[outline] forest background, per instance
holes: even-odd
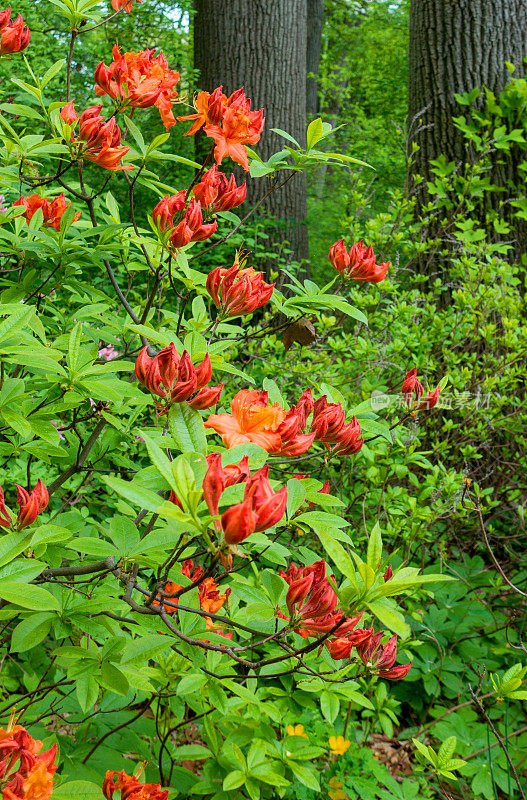
[[[353,547],[366,549],[378,524],[394,568],[407,563],[456,579],[416,589],[405,598],[404,621],[389,619],[413,668],[403,682],[360,680],[360,694],[316,684],[309,689],[283,677],[265,697],[280,704],[281,720],[250,705],[248,729],[239,731],[238,754],[221,757],[213,726],[200,724],[199,682],[184,684],[192,698],[183,708],[168,702],[164,721],[183,712],[185,724],[154,757],[150,747],[160,730],[138,704],[137,691],[116,711],[112,702],[91,717],[70,706],[54,718],[54,732],[67,739],[75,719],[76,743],[63,746],[67,779],[95,783],[125,753],[149,762],[147,777],[156,782],[171,776],[171,797],[292,797],[309,800],[323,793],[334,799],[524,798],[527,791],[527,693],[519,687],[527,669],[525,643],[527,568],[525,521],[527,447],[525,385],[527,326],[525,318],[527,126],[527,12],[521,0],[475,0],[467,3],[436,0],[274,0],[268,4],[247,0],[201,0],[176,4],[145,0],[79,39],[71,69],[71,95],[80,109],[92,103],[94,70],[116,41],[125,50],[159,48],[182,77],[178,88],[191,102],[194,92],[223,84],[228,93],[244,85],[255,109],[266,108],[266,128],[248,177],[248,207],[263,198],[274,163],[267,159],[284,147],[284,130],[305,145],[307,123],[319,119],[337,129],[319,148],[350,157],[297,175],[262,204],[254,218],[209,253],[207,268],[231,265],[235,250],[249,251],[251,263],[288,296],[300,280],[314,309],[293,322],[276,312],[263,339],[256,328],[236,347],[236,365],[250,373],[257,386],[280,388],[282,397],[295,395],[306,376],[331,389],[333,401],[365,412],[360,425],[378,441],[347,461],[309,464],[311,478],[328,482],[353,533]],[[321,288],[336,276],[327,251],[341,237],[349,244],[363,240],[392,268],[382,284],[352,285],[348,297],[359,317],[325,304]],[[251,738],[261,725],[262,739],[308,737],[317,778],[301,767],[237,783],[228,776],[245,772]],[[392,410],[405,375],[413,366],[432,388],[445,376],[440,401],[421,425],[413,417],[393,435],[376,427],[376,413]],[[16,8],[32,30],[32,70],[45,73],[52,49],[67,46],[63,20],[49,2],[20,0]],[[178,125],[158,150],[190,159],[187,165],[163,159],[155,168],[166,186],[193,180],[191,161],[205,157],[203,137],[185,137],[186,125]],[[22,647],[2,663],[2,705],[8,708],[11,694],[31,693],[42,677],[37,654]],[[25,102],[22,87],[7,87],[14,74],[12,60],[0,63],[4,104]],[[141,130],[151,138],[164,131],[156,108],[141,109]],[[147,228],[151,197],[148,186],[137,184],[137,223]],[[41,738],[53,742],[43,700],[32,709]],[[322,556],[317,536],[300,526],[305,558]],[[212,701],[226,716],[225,741],[236,739],[224,696]],[[213,762],[226,778],[216,794],[209,791]],[[127,184],[111,184],[117,206],[127,203]],[[122,447],[118,468],[129,469],[135,455]],[[122,340],[108,328],[103,344],[119,350]],[[303,470],[302,459],[284,468],[288,479]],[[184,310],[179,303],[167,308],[175,321]],[[48,92],[62,90],[61,77],[52,78]],[[83,510],[82,492],[69,509]],[[319,705],[309,693],[321,693]]]

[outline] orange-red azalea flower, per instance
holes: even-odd
[[[40,207],[43,213],[43,224],[58,231],[60,230],[60,222],[64,213],[71,203],[67,202],[63,192],[59,196],[51,200],[46,199],[37,194],[26,197],[22,196],[12,204],[15,206],[25,206],[26,210],[23,215],[28,223]],[[77,221],[80,216],[80,212],[76,212],[73,221]]]
[[[375,255],[371,246],[367,247],[362,240],[353,244],[348,253],[344,240],[342,239],[333,244],[329,251],[328,258],[334,267],[344,278],[359,281],[378,283],[384,280],[391,262],[377,264]]]
[[[122,8],[124,8],[125,13],[130,13],[133,8],[133,0],[111,0],[111,5],[114,10],[118,11]],[[143,0],[135,0],[140,4]]]
[[[103,784],[102,790],[104,797],[108,800],[113,800],[115,791],[120,791],[121,800],[167,800],[168,796],[168,790],[163,790],[160,784],[155,784],[151,783],[147,784],[140,782],[137,777],[128,775],[122,770],[121,772],[113,771],[107,771]]]
[[[155,49],[145,50],[138,53],[132,51],[121,54],[119,47],[115,45],[112,52],[114,60],[108,67],[103,62],[99,63],[95,72],[96,94],[110,96],[121,110],[128,107],[137,108],[156,106],[160,112],[161,118],[167,130],[177,122],[172,111],[172,104],[178,95],[174,88],[180,78],[179,72],[170,70],[161,50],[158,56],[154,56]]]
[[[20,530],[32,524],[35,520],[39,513],[45,510],[49,501],[49,496],[47,488],[39,479],[33,490],[29,492],[22,487],[16,484],[17,492],[17,502],[19,506],[19,511],[17,516],[16,529]],[[0,485],[0,527],[12,528],[12,520],[4,504],[4,493]]]
[[[232,267],[228,268],[217,267],[209,273],[206,284],[207,291],[216,305],[222,312],[223,317],[233,317],[247,314],[264,305],[268,302],[273,292],[275,284],[266,284],[263,279],[263,274],[245,266],[245,259],[236,259]]]
[[[11,7],[9,7],[0,13],[0,55],[4,55],[19,52],[25,49],[29,45],[31,36],[29,28],[25,24],[22,16],[19,14],[14,22],[11,18]]]
[[[113,116],[107,121],[99,115],[103,105],[89,107],[78,116],[71,100],[60,112],[61,119],[72,127],[79,121],[79,128],[78,139],[71,132],[69,142],[77,144],[77,156],[82,156],[109,170],[131,170],[135,168],[133,164],[120,165],[121,158],[129,151],[129,147],[119,146],[121,139],[121,131]]]
[[[3,790],[2,800],[49,800],[52,794],[54,782],[53,777],[57,767],[55,763],[57,749],[56,745],[41,754],[42,742],[33,738],[24,727],[15,724],[13,714],[6,730],[0,727],[0,768],[1,786]]]
[[[196,97],[194,103],[196,110],[195,114],[179,117],[178,120],[193,120],[192,128],[184,135],[194,135],[203,125],[206,135],[214,139],[216,144],[214,154],[217,165],[228,155],[248,172],[249,167],[247,152],[245,145],[253,145],[259,141],[264,125],[263,109],[256,111],[251,111],[251,100],[246,97],[243,88],[237,90],[227,98],[222,92],[221,85],[211,95],[207,92],[200,92]]]
[[[186,136],[193,135],[205,125],[216,125],[221,122],[227,102],[227,98],[222,92],[222,86],[219,86],[211,93],[204,91],[200,92],[195,95],[194,102],[195,114],[176,117],[178,121],[193,121],[191,128],[184,135]]]
[[[205,427],[213,429],[222,436],[224,444],[229,448],[239,444],[251,442],[257,444],[269,452],[275,453],[280,451],[282,443],[281,437],[277,430],[285,418],[286,412],[276,403],[269,405],[267,391],[259,392],[255,390],[241,390],[236,394],[231,403],[232,414],[225,414],[212,415],[205,421]]]

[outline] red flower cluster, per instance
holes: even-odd
[[[384,631],[381,631],[356,646],[357,652],[361,660],[365,665],[373,670],[378,676],[393,680],[399,680],[407,676],[413,662],[403,665],[394,666],[397,653],[397,635],[393,635],[386,645],[380,645],[380,641],[384,635]]]
[[[348,424],[345,420],[345,413],[340,403],[328,403],[327,398],[324,394],[314,403],[311,430],[315,435],[316,440],[328,446],[332,445],[331,452],[343,455],[358,453],[364,443],[359,422],[354,415]]]
[[[124,155],[129,152],[129,147],[120,147],[121,135],[120,129],[116,122],[114,117],[107,121],[99,115],[103,105],[92,106],[82,112],[79,118],[75,110],[72,100],[62,108],[60,115],[63,121],[72,127],[79,120],[79,128],[78,143],[85,143],[79,147],[78,156],[82,155],[105,169],[114,170],[130,170],[135,168],[132,164],[123,165],[119,163]],[[70,141],[74,142],[75,138],[72,133]]]
[[[393,635],[386,645],[379,645],[384,635],[384,630],[375,634],[373,628],[368,629],[359,629],[349,632],[344,636],[340,635],[336,638],[327,642],[327,647],[333,660],[350,659],[352,649],[355,648],[358,656],[365,665],[380,677],[393,680],[399,680],[407,676],[413,662],[403,665],[394,666],[397,653],[397,636]],[[362,614],[357,618],[358,622]]]
[[[18,15],[14,22],[11,18],[11,5],[0,13],[0,56],[14,53],[22,51],[29,45],[31,36],[29,28],[25,24],[22,15]]]
[[[251,102],[245,95],[243,88],[236,91],[227,98],[222,92],[221,85],[211,93],[201,91],[196,97],[195,102],[196,114],[178,117],[178,121],[193,120],[193,125],[185,135],[193,135],[203,126],[206,135],[212,138],[216,143],[214,156],[218,165],[222,163],[223,158],[229,156],[248,172],[249,166],[247,154],[245,145],[254,145],[259,141],[264,125],[263,108],[256,112],[250,110]]]
[[[225,594],[221,595],[218,590],[218,585],[214,579],[209,577],[199,584],[199,594],[200,608],[210,613],[215,614],[221,609],[231,593],[231,588],[226,589]],[[193,583],[198,583],[205,573],[201,566],[195,565],[192,559],[186,559],[182,564],[182,574],[189,578]],[[169,580],[165,585],[164,590],[165,594],[175,594],[183,588],[182,586]],[[178,598],[171,598],[163,602],[167,613],[172,613],[177,610]],[[157,599],[152,602],[154,606],[160,606],[160,600]],[[212,627],[212,621],[207,618],[207,627]]]
[[[217,168],[214,164],[204,175],[200,182],[193,187],[193,193],[195,197],[201,204],[202,208],[215,212],[227,211],[238,206],[245,201],[247,190],[245,182],[238,187],[236,183],[234,175],[231,174],[229,180],[225,174],[217,170]]]
[[[206,288],[216,306],[220,309],[222,318],[239,316],[247,314],[264,305],[269,301],[274,289],[274,284],[266,284],[263,279],[263,274],[252,269],[242,266],[246,261],[236,259],[235,263],[229,269],[218,267],[211,271],[207,277]]]
[[[217,222],[203,224],[203,217],[200,202],[192,198],[184,212],[186,200],[186,194],[183,190],[172,196],[166,195],[155,207],[152,214],[154,223],[161,232],[168,231],[164,238],[167,246],[176,250],[192,242],[205,240],[217,230]],[[179,214],[177,224],[173,225],[175,214]]]
[[[130,13],[133,8],[133,0],[111,0],[111,5],[114,10],[118,11],[122,8],[124,8],[125,13]],[[138,4],[142,2],[142,0],[137,0]]]
[[[306,452],[312,444],[315,437],[315,433],[305,434],[299,432],[304,429],[306,418],[312,408],[312,399],[310,390],[305,391],[298,403],[287,412],[276,403],[269,405],[267,391],[240,390],[231,401],[232,414],[211,415],[205,422],[205,427],[211,428],[221,435],[227,448],[231,448],[238,444],[250,442],[256,443],[268,452],[273,454],[298,455]]]
[[[377,264],[375,255],[371,246],[365,246],[362,240],[353,244],[348,254],[344,240],[342,239],[333,244],[329,251],[329,259],[334,267],[344,278],[359,281],[378,283],[385,279],[390,263],[388,262]]]
[[[284,516],[287,504],[287,488],[283,487],[277,493],[272,490],[268,477],[269,467],[266,465],[251,476],[245,481],[244,498],[242,502],[230,507],[221,515],[221,526],[227,544],[238,544],[254,532],[263,531],[277,524]]]
[[[103,784],[102,790],[104,797],[108,800],[113,800],[115,790],[120,791],[121,800],[167,800],[169,792],[162,789],[160,784],[145,784],[140,782],[137,777],[127,775],[124,770],[120,772],[114,771],[107,771]]]
[[[345,635],[340,635],[333,639],[327,641],[326,646],[333,660],[350,659],[353,647],[357,646],[368,640],[375,633],[373,628],[368,629],[356,629]],[[362,616],[362,614],[357,617],[358,622]]]
[[[2,789],[2,800],[47,800],[52,796],[54,781],[53,776],[57,768],[55,761],[57,750],[57,744],[49,750],[40,754],[42,742],[32,738],[25,728],[15,724],[12,716],[7,729],[0,728],[0,785]]]
[[[305,638],[326,633],[335,627],[341,635],[352,629],[359,622],[360,616],[347,621],[343,620],[343,613],[336,610],[338,599],[326,576],[326,565],[325,560],[320,560],[309,566],[297,567],[292,562],[286,573],[283,569],[279,574],[290,585],[286,597],[286,603],[291,616],[290,622],[294,627],[296,632]],[[281,618],[287,619],[284,615],[279,612]]]
[[[415,412],[421,410],[429,410],[437,404],[441,390],[439,385],[433,390],[429,391],[425,397],[420,401],[420,399],[424,393],[423,387],[417,376],[417,368],[412,368],[406,375],[402,385],[402,393],[405,401],[410,411]]]
[[[203,480],[203,495],[209,511],[211,515],[216,516],[219,514],[219,501],[223,492],[227,487],[247,481],[250,477],[250,473],[248,465],[248,458],[246,455],[238,465],[232,464],[222,467],[222,456],[218,453],[212,453],[207,456],[208,469]]]
[[[176,350],[174,342],[160,351],[152,360],[148,354],[148,347],[144,347],[140,352],[135,362],[135,373],[140,384],[154,394],[164,399],[168,405],[175,403],[187,402],[192,408],[200,410],[208,408],[217,403],[221,395],[223,384],[212,387],[207,387],[212,375],[212,366],[208,352],[201,364],[195,368],[187,351],[180,356]],[[159,410],[166,411],[160,404]]]
[[[16,485],[17,491],[17,502],[19,506],[19,511],[17,516],[16,529],[20,530],[32,524],[40,513],[47,507],[49,500],[49,495],[47,489],[40,479],[30,494],[19,485]],[[0,527],[12,528],[12,520],[5,506],[3,490],[0,485]]]
[[[155,50],[145,50],[138,53],[132,52],[121,53],[119,48],[117,44],[112,49],[113,60],[108,67],[101,61],[95,70],[96,94],[101,95],[109,95],[115,102],[120,111],[126,108],[142,108],[156,106],[160,112],[161,118],[167,130],[176,123],[172,110],[172,105],[177,96],[174,86],[179,82],[180,73],[168,69],[168,64],[162,52],[158,56],[154,56]]]
[[[23,215],[28,223],[40,207],[43,213],[43,224],[58,231],[60,230],[60,222],[63,215],[66,210],[72,204],[66,201],[64,193],[61,193],[59,196],[51,200],[46,199],[37,194],[26,197],[22,195],[12,206],[24,206],[26,210]],[[77,221],[80,216],[80,212],[76,212],[73,221]]]

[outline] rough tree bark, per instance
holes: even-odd
[[[409,81],[409,124],[411,137],[421,147],[415,156],[414,172],[430,180],[429,162],[443,153],[449,161],[464,162],[467,157],[463,134],[453,125],[452,117],[462,114],[453,94],[467,92],[484,85],[496,94],[500,93],[510,77],[504,62],[509,60],[519,69],[527,52],[527,0],[411,0],[410,14]],[[426,183],[418,187],[417,199],[420,206],[426,202]]]
[[[306,104],[307,112],[310,117],[315,117],[318,113],[319,109],[318,86],[318,77],[309,77],[310,74],[318,76],[320,65],[321,49],[324,20],[324,0],[307,0],[307,73]]]
[[[305,144],[306,118],[306,104],[307,0],[195,0],[194,35],[194,66],[199,72],[198,86],[209,92],[221,84],[227,94],[243,85],[255,108],[264,107],[266,121],[262,138],[255,148],[264,160],[282,148],[284,140],[272,132],[270,128],[280,128],[289,132],[300,142]],[[262,207],[267,214],[288,224],[273,237],[275,246],[285,239],[290,242],[292,254],[289,258],[301,261],[308,258],[306,174],[295,175],[284,187],[272,194]],[[269,188],[266,179],[248,179],[248,204],[255,204]]]

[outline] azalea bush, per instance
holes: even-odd
[[[423,385],[421,366],[410,362],[381,415],[368,398],[353,407],[332,384],[331,376],[302,375],[292,386],[247,364],[246,348],[279,335],[288,349],[312,341],[313,320],[325,325],[329,314],[366,327],[368,318],[349,298],[358,290],[376,292],[392,267],[362,241],[346,241],[337,230],[327,245],[333,277],[323,286],[288,275],[280,291],[251,265],[251,253],[228,245],[253,211],[234,212],[245,202],[247,184],[228,172],[236,162],[251,180],[265,179],[273,192],[296,171],[356,161],[317,149],[333,130],[319,119],[308,126],[305,147],[288,145],[265,163],[255,151],[266,119],[240,88],[227,97],[220,88],[188,98],[180,90],[181,78],[162,53],[149,49],[125,52],[117,45],[101,58],[92,78],[93,104],[83,108],[72,93],[71,64],[79,39],[118,14],[133,13],[132,2],[115,1],[111,12],[90,0],[54,1],[64,23],[64,56],[43,72],[32,68],[30,29],[8,9],[0,15],[2,57],[9,59],[11,80],[0,118],[2,149],[0,380],[1,454],[0,527],[0,614],[2,621],[0,784],[4,800],[62,798],[157,800],[189,795],[214,798],[295,796],[296,787],[320,792],[319,772],[349,749],[348,721],[356,710],[392,715],[383,686],[410,676],[413,644],[405,616],[409,597],[424,599],[446,575],[418,569],[408,556],[387,552],[380,524],[373,520],[360,547],[328,476],[352,471],[365,452],[386,454],[386,446],[434,413],[446,380]],[[172,151],[170,134],[180,126],[188,137],[202,130],[210,146],[201,164]],[[297,718],[307,708],[324,721],[326,735],[311,741]],[[140,117],[144,108],[156,109],[165,132],[149,137]],[[212,255],[220,243],[229,261],[218,267]],[[459,766],[449,744],[443,772]],[[61,93],[47,91],[57,75],[63,78]],[[138,190],[151,201],[146,209],[136,201]],[[169,168],[170,184],[158,172]]]

